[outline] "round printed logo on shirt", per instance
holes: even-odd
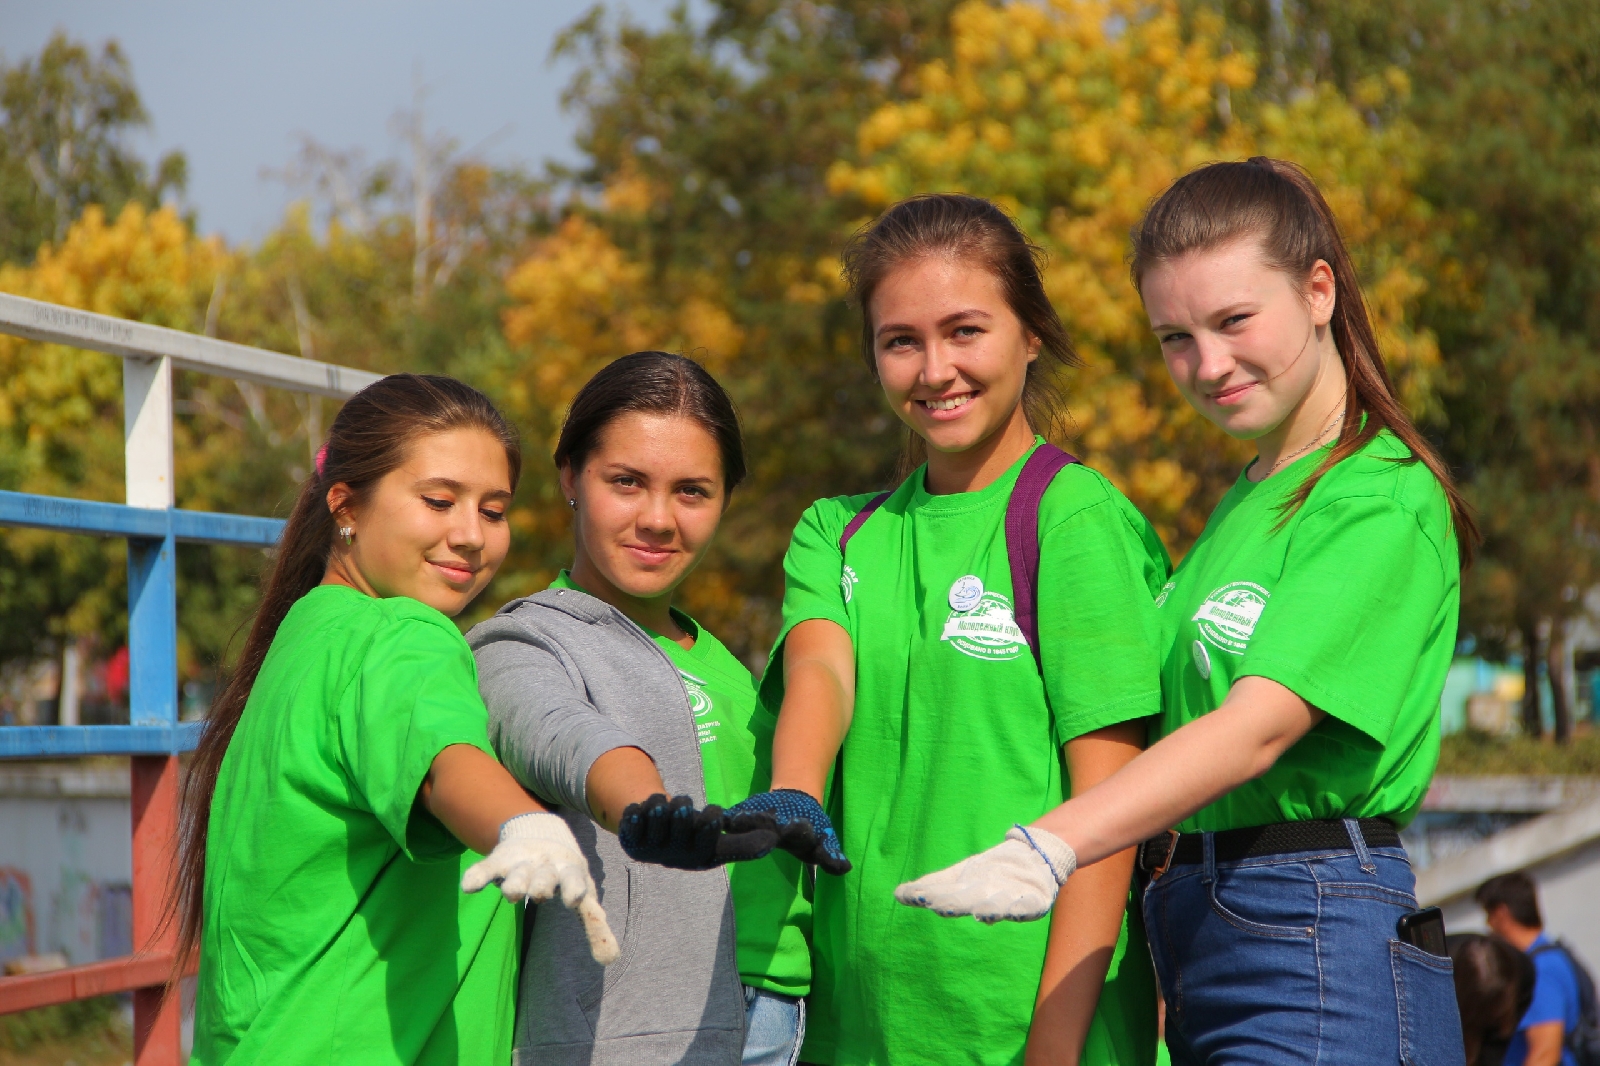
[[[1240,581],[1223,585],[1209,594],[1191,619],[1198,623],[1199,633],[1207,642],[1221,650],[1236,655],[1243,655],[1271,592],[1254,582]]]
[[[948,597],[949,604],[953,611],[964,613],[973,610],[984,597],[984,589],[981,579],[974,575],[966,575],[956,580],[951,587]]]
[[[713,701],[704,688],[706,682],[680,669],[679,674],[684,684],[692,712],[696,718],[701,717],[713,708]]]
[[[848,604],[852,598],[854,585],[859,581],[858,576],[851,566],[845,564],[841,576],[840,584],[843,601]]]
[[[1175,580],[1169,580],[1163,587],[1154,602],[1157,608],[1163,607],[1169,596],[1175,586]]]
[[[1014,620],[1012,605],[1008,598],[996,592],[984,592],[970,609],[953,611],[946,621],[940,638],[970,657],[991,661],[1016,659],[1027,645],[1026,638]],[[956,597],[952,589],[952,604]]]

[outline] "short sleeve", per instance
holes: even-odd
[[[461,853],[462,845],[417,802],[419,790],[437,754],[452,744],[467,744],[492,755],[487,736],[487,713],[478,692],[474,660],[464,640],[452,626],[414,617],[399,617],[376,633],[355,681],[340,706],[338,725],[344,768],[364,803],[409,857],[416,861],[449,859]]]
[[[787,634],[799,623],[814,619],[829,620],[848,630],[849,620],[841,584],[844,577],[844,560],[839,548],[839,540],[847,523],[872,497],[821,499],[806,510],[795,529],[784,558],[785,587],[780,634],[774,643],[759,688],[761,704],[776,715],[784,691],[782,654]]]
[[[847,520],[837,501],[819,501],[805,512],[795,530],[784,559],[785,591],[782,609],[782,623],[785,632],[803,620],[826,619],[847,627],[848,618],[841,586],[844,562],[838,543]]]
[[[1145,536],[1135,529],[1114,498],[1107,497],[1076,512],[1041,534],[1038,594],[1038,618],[1044,681],[1051,707],[1058,745],[1106,726],[1156,715],[1161,711],[1159,622],[1153,598],[1167,577],[1167,554],[1152,530]]]
[[[1385,495],[1339,498],[1300,518],[1291,533],[1281,578],[1269,595],[1236,676],[1262,676],[1279,682],[1315,707],[1386,745],[1428,647],[1454,619],[1448,609],[1447,561],[1410,510]]]
[[[1525,1030],[1535,1025],[1558,1021],[1567,1027],[1576,1013],[1577,989],[1570,969],[1559,949],[1544,949],[1533,955],[1536,974],[1531,1004],[1518,1025],[1518,1030]]]

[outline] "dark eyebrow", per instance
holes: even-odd
[[[938,320],[937,325],[942,327],[965,318],[973,318],[985,320],[990,320],[994,317],[983,310],[974,308],[954,312],[945,316]],[[913,332],[915,327],[904,324],[886,324],[879,327],[875,332],[874,336],[880,336],[889,332],[904,331]]]
[[[469,487],[464,484],[451,478],[437,477],[422,480],[416,483],[416,487],[419,491],[431,488],[436,488],[459,493],[466,493]],[[512,497],[512,493],[506,489],[497,489],[484,493],[484,498],[503,498],[508,499]]]
[[[623,474],[630,476],[642,481],[650,480],[649,475],[624,463],[614,462],[609,465],[608,472]],[[716,479],[711,477],[686,477],[676,479],[674,483],[679,485],[690,484],[705,484],[712,485],[716,484]]]

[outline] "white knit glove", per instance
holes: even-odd
[[[950,867],[898,886],[894,895],[901,904],[924,907],[946,917],[969,915],[988,925],[1000,921],[1033,921],[1048,914],[1062,885],[1078,865],[1074,851],[1064,841],[1047,831],[1017,825],[1007,832],[1004,842]]]
[[[510,818],[501,826],[498,845],[483,859],[469,867],[462,878],[462,889],[468,893],[476,893],[492,882],[497,883],[504,898],[514,902],[545,902],[559,893],[564,904],[581,918],[594,960],[605,965],[617,960],[620,947],[608,924],[584,855],[564,820],[555,814],[534,812]]]

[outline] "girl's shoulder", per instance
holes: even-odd
[[[448,647],[455,650],[465,647],[465,641],[454,622],[439,611],[414,599],[401,596],[377,598],[345,586],[321,585],[310,591],[295,604],[285,619],[283,627],[305,631],[316,639],[325,641],[339,639],[366,643],[381,642],[386,646],[405,645]]]
[[[1080,462],[1061,469],[1045,493],[1039,511],[1039,531],[1041,538],[1063,527],[1070,527],[1072,537],[1085,536],[1107,546],[1120,545],[1122,550],[1146,557],[1164,574],[1172,570],[1169,553],[1152,523],[1106,475]]]
[[[848,524],[881,497],[885,497],[885,492],[881,491],[819,499],[813,502],[802,515],[795,529],[794,539],[803,543],[815,540],[836,546]],[[897,496],[911,493],[911,478],[889,493],[882,503],[888,504]]]
[[[804,513],[801,521],[819,525],[838,525],[840,529],[875,500],[885,495],[885,491],[878,491],[819,499],[813,502]],[[908,486],[909,481],[900,488],[888,491],[890,497]]]
[[[1150,523],[1108,476],[1080,462],[1063,467],[1054,478],[1042,498],[1039,513],[1040,533],[1077,518],[1084,518],[1125,525],[1140,532]]]
[[[1441,544],[1450,535],[1451,517],[1448,498],[1436,477],[1397,436],[1386,429],[1381,431],[1358,452],[1334,466],[1317,482],[1301,510],[1307,516],[1339,502],[1363,499],[1388,501],[1396,510],[1411,515],[1424,530]]]

